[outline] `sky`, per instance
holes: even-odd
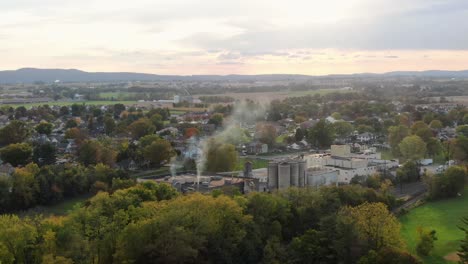
[[[212,74],[270,74],[279,73],[315,75],[372,72],[376,73],[403,70],[468,70],[468,0],[236,0],[47,0],[0,1],[0,70],[11,70],[25,67],[48,68],[71,68],[89,71],[122,71],[185,75]]]

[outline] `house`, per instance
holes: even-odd
[[[7,163],[5,164],[0,165],[0,175],[9,176],[14,173],[15,169],[11,164]]]
[[[316,120],[310,120],[303,122],[299,125],[301,129],[308,129],[314,126],[318,121]]]
[[[268,146],[269,145],[258,142],[252,142],[246,146],[247,149],[247,153],[252,154],[261,154],[268,153]]]
[[[375,140],[375,138],[376,138],[374,134],[368,132],[364,132],[366,133],[358,134],[356,137],[356,139],[360,142],[369,142]]]

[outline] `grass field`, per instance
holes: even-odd
[[[112,98],[116,99],[120,99],[122,98],[124,100],[130,96],[136,95],[136,93],[128,92],[103,92],[98,94],[100,98],[108,99],[112,99]]]
[[[268,102],[275,99],[282,100],[289,97],[297,97],[309,95],[313,95],[318,94],[323,95],[335,92],[349,93],[353,91],[344,91],[340,89],[314,89],[316,90],[294,91],[283,91],[261,92],[255,92],[247,93],[249,92],[237,93],[232,93],[208,94],[200,94],[195,97],[208,96],[228,96],[233,98],[236,100],[244,100],[248,99],[253,100],[259,102]]]
[[[252,162],[253,168],[254,169],[265,168],[268,166],[268,162],[270,161],[263,159],[256,159],[240,157],[238,161],[237,168],[235,169],[239,170],[243,170],[245,162],[248,161]]]
[[[424,263],[454,263],[444,259],[444,257],[452,253],[456,252],[459,247],[459,241],[464,238],[462,231],[457,228],[462,217],[468,217],[468,186],[461,197],[433,202],[429,202],[412,210],[408,213],[399,218],[402,225],[402,235],[407,244],[408,250],[416,255],[416,246],[418,238],[417,229],[420,226],[432,230],[436,230],[436,234],[438,239],[435,243],[435,247],[430,256],[423,258]]]
[[[67,106],[75,104],[96,105],[111,105],[120,103],[126,105],[134,104],[137,102],[135,101],[52,101],[54,102],[42,103],[36,103],[14,104],[0,104],[0,108],[2,106],[6,106],[15,108],[21,106],[25,106],[23,107],[30,108],[36,106],[48,105],[51,106]]]

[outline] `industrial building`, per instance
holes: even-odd
[[[368,151],[364,153],[351,153],[349,145],[331,145],[331,153],[327,154],[312,154],[305,157],[305,159],[311,168],[320,168],[324,170],[327,169],[337,171],[338,175],[338,179],[337,180],[338,184],[349,184],[352,178],[357,175],[360,176],[369,176],[385,170],[390,170],[398,167],[399,163],[397,160],[382,160],[380,157],[380,153],[376,153],[375,151]],[[334,176],[327,174],[328,176],[324,182],[332,182]]]
[[[268,171],[267,182],[268,190],[273,191],[273,190],[289,188],[290,186],[303,187],[307,185],[307,179],[306,175],[307,165],[306,161],[301,159],[296,160],[291,160],[275,162],[275,161],[268,163]]]

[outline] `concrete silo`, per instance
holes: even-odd
[[[290,171],[291,179],[290,185],[293,186],[298,187],[299,185],[299,163],[297,162],[290,162],[289,165],[290,163],[291,173]]]
[[[301,160],[303,161],[299,161],[299,167],[298,171],[299,177],[299,186],[302,187],[306,186],[307,184],[306,174],[307,170],[307,165],[305,160]]]
[[[268,174],[267,181],[268,181],[267,185],[269,190],[272,191],[273,191],[278,189],[278,163],[276,162],[269,162],[268,167]]]
[[[290,188],[291,178],[291,166],[289,163],[285,162],[278,164],[278,189]]]

